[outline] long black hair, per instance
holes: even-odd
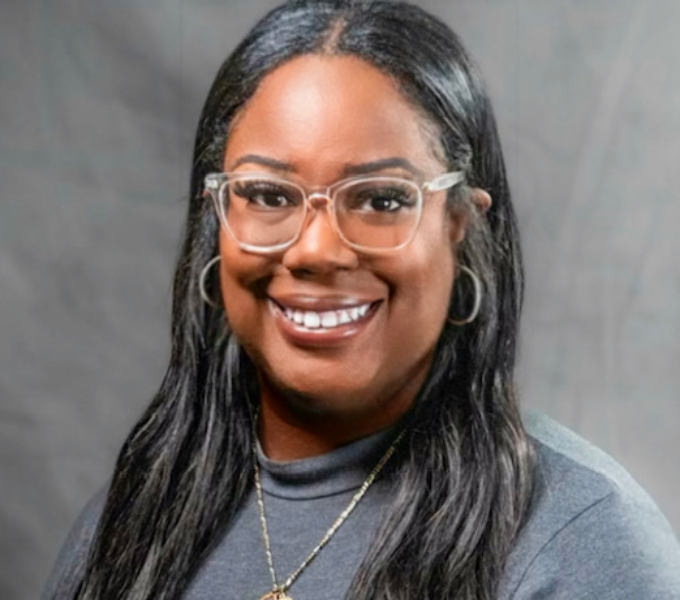
[[[176,600],[251,490],[253,472],[250,405],[257,400],[255,368],[229,331],[223,312],[202,302],[198,284],[201,271],[217,251],[218,219],[203,193],[204,175],[220,169],[231,124],[269,72],[294,57],[307,54],[354,55],[390,75],[415,108],[435,127],[446,167],[465,170],[466,182],[450,195],[450,202],[470,206],[474,187],[488,191],[494,202],[485,216],[469,208],[471,223],[458,260],[480,276],[484,293],[478,318],[463,326],[446,325],[440,337],[430,375],[411,412],[409,433],[389,468],[396,490],[385,518],[349,589],[350,598],[491,600],[497,590],[509,552],[526,515],[532,492],[533,454],[519,417],[513,380],[523,284],[518,232],[492,109],[480,75],[455,34],[447,26],[415,6],[397,1],[292,0],[265,16],[222,65],[207,98],[197,130],[186,231],[174,281],[171,361],[159,391],[121,450],[85,570],[76,594],[77,599]],[[464,277],[456,278],[449,315],[459,320],[470,300]],[[207,281],[207,293],[219,297],[217,275]]]

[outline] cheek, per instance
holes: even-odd
[[[265,295],[261,291],[270,271],[270,261],[266,258],[248,254],[241,251],[226,233],[221,232],[219,242],[220,260],[220,286],[226,319],[233,325],[248,322],[247,316],[258,303],[258,299]]]
[[[424,329],[421,333],[438,336],[444,324],[447,316],[453,282],[453,275],[455,267],[455,257],[448,233],[440,220],[421,229],[408,253],[408,257],[400,261],[399,276],[400,285],[395,286],[395,310],[400,310],[399,318],[403,318]]]

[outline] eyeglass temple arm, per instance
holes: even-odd
[[[464,173],[461,171],[455,171],[453,172],[445,173],[428,182],[423,185],[423,189],[429,191],[434,192],[448,189],[464,180]]]

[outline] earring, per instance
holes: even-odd
[[[214,265],[220,261],[221,257],[220,255],[217,255],[207,263],[205,267],[202,270],[199,279],[199,291],[202,299],[209,305],[217,310],[222,309],[220,305],[212,300],[208,295],[206,291],[205,280],[208,272]]]
[[[460,265],[458,267],[460,271],[466,273],[471,279],[473,283],[474,293],[474,302],[472,310],[470,314],[467,318],[460,320],[456,320],[449,318],[447,320],[450,324],[458,326],[472,322],[477,316],[481,305],[482,295],[482,290],[481,283],[478,276],[473,271],[467,267]]]

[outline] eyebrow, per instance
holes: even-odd
[[[422,172],[418,169],[407,159],[400,157],[392,157],[375,161],[358,164],[347,164],[344,169],[345,176],[358,175],[370,173],[390,168],[402,168],[410,172],[415,175],[422,175]]]
[[[253,154],[249,154],[241,157],[234,163],[230,170],[232,170],[246,163],[252,163],[271,168],[279,171],[290,172],[294,170],[292,165],[288,163],[264,156]]]
[[[367,174],[390,168],[402,168],[418,176],[422,175],[422,171],[417,168],[407,159],[400,157],[391,157],[380,160],[357,164],[346,164],[343,169],[343,176],[349,176]],[[235,169],[243,164],[250,163],[259,165],[283,172],[292,172],[295,170],[292,164],[256,154],[249,154],[241,157],[234,163],[230,170]]]

